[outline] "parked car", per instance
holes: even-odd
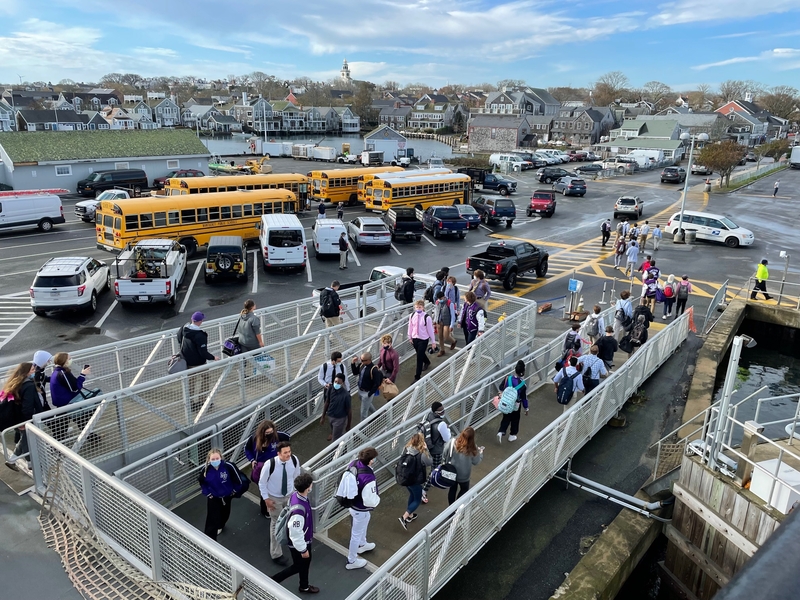
[[[430,206],[424,211],[419,211],[418,216],[421,220],[425,230],[430,231],[434,238],[456,235],[463,240],[468,231],[468,225],[466,221],[460,217],[458,210],[453,206]]]
[[[749,151],[745,156],[746,163],[747,162],[757,162],[757,159],[758,160],[756,155],[753,151]]]
[[[77,192],[84,196],[95,196],[105,190],[119,187],[131,190],[134,196],[140,195],[142,190],[147,188],[147,177],[145,171],[141,169],[121,169],[117,170],[106,170],[93,172],[85,179],[77,181]]]
[[[95,199],[76,202],[74,213],[84,222],[92,222],[95,220],[97,207],[104,200],[128,199],[130,196],[126,190],[109,189],[99,194]]]
[[[754,242],[754,235],[751,231],[738,225],[729,218],[723,215],[694,211],[684,211],[682,228],[686,231],[695,231],[698,240],[702,240],[722,243],[731,248],[735,248],[739,246],[751,246]],[[665,233],[674,234],[678,227],[680,214],[679,212],[672,215],[664,229]]]
[[[163,189],[167,179],[174,178],[204,177],[205,173],[199,170],[193,169],[180,169],[171,171],[166,176],[155,178],[153,181],[153,188],[158,189]]]
[[[588,163],[577,166],[575,169],[575,172],[580,175],[587,174],[594,174],[599,172],[603,170],[603,165],[599,163]]]
[[[110,289],[110,269],[106,263],[89,257],[60,257],[49,259],[38,271],[29,291],[32,310],[38,316],[44,316],[51,311],[86,310],[92,313],[96,312],[98,295],[102,292]]]
[[[572,175],[573,174],[562,168],[554,167],[547,167],[540,169],[537,173],[537,181],[549,184],[560,178]]]
[[[468,222],[468,229],[477,229],[481,220],[480,215],[475,208],[470,205],[458,204],[454,206],[458,211],[461,218]]]
[[[549,154],[541,152],[536,152],[536,156],[547,163],[547,165],[556,165],[561,164],[561,159]]]
[[[547,166],[547,162],[541,159],[531,152],[514,152],[517,154],[525,161],[531,165],[524,165],[524,169],[536,168],[540,168],[544,166]]]
[[[714,172],[708,167],[694,163],[691,167],[691,174],[711,175]]]
[[[601,159],[601,156],[598,155],[593,152],[590,151],[586,153],[585,161],[596,161]]]
[[[526,215],[530,217],[536,214],[540,214],[548,218],[552,217],[556,209],[556,193],[552,190],[535,190],[531,198],[529,205],[526,210]]]
[[[350,221],[347,225],[348,236],[352,241],[356,249],[361,249],[361,247],[378,247],[390,252],[391,246],[392,236],[390,231],[386,224],[378,217],[366,217],[358,217]]]
[[[502,240],[504,241],[493,242],[487,247],[486,251],[470,257],[466,260],[466,272],[470,275],[479,269],[484,271],[486,279],[502,281],[504,289],[509,290],[514,288],[518,278],[528,273],[534,273],[536,277],[542,278],[547,274],[549,253],[543,249],[523,240]]]
[[[669,182],[674,183],[681,183],[685,181],[686,177],[686,172],[684,168],[680,167],[673,167],[665,167],[662,172],[660,177],[661,183]]]
[[[422,239],[423,229],[422,222],[417,218],[416,209],[409,207],[398,207],[388,210],[383,219],[391,233],[392,241],[399,238],[403,239],[420,241]]]
[[[568,176],[558,179],[553,185],[553,191],[560,192],[565,196],[570,195],[574,195],[582,197],[586,194],[586,182],[582,179]]]
[[[622,216],[627,216],[637,218],[642,216],[644,203],[636,196],[622,196],[615,202],[613,213],[613,217],[616,219]]]
[[[472,204],[473,208],[479,213],[481,221],[486,225],[490,225],[503,223],[510,228],[516,216],[516,209],[512,200],[508,199],[480,196],[473,199]]]
[[[243,239],[239,236],[212,236],[208,242],[204,278],[206,284],[226,278],[231,278],[245,283],[248,279],[247,270],[247,256]]]

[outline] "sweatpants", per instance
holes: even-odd
[[[352,518],[351,535],[348,551],[348,563],[355,562],[358,557],[357,549],[367,543],[366,537],[367,531],[371,516],[371,511],[360,511],[350,508],[349,511]]]
[[[224,528],[230,516],[232,497],[222,498],[213,497],[215,498],[207,498],[207,515],[205,524],[204,533],[212,539],[217,540],[217,531]]]
[[[521,405],[520,408],[507,414],[503,414],[498,432],[505,435],[510,424],[510,435],[516,436],[518,434],[521,414]]]

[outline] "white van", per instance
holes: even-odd
[[[495,153],[490,156],[489,161],[491,165],[501,167],[504,165],[508,165],[508,170],[510,171],[514,170],[515,165],[517,170],[521,171],[525,162],[519,155],[511,153]]]
[[[32,194],[11,192],[0,192],[0,232],[37,228],[44,233],[52,230],[55,224],[61,224],[65,223],[61,201],[59,197],[53,194]]]
[[[259,242],[263,253],[263,263],[265,270],[269,268],[305,268],[307,256],[307,248],[304,229],[296,215],[282,214],[262,215],[260,226]]]
[[[341,235],[346,233],[345,227],[340,219],[326,218],[324,219],[316,219],[312,226],[312,235],[313,243],[317,257],[323,254],[338,254],[339,250],[339,240]]]
[[[683,230],[688,231],[696,231],[696,239],[722,243],[731,248],[754,245],[754,234],[749,230],[740,226],[724,215],[694,211],[683,211]],[[681,213],[677,212],[667,222],[664,232],[673,235],[678,228]]]

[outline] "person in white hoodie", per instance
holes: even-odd
[[[595,305],[592,311],[587,317],[581,326],[580,335],[581,338],[591,340],[592,344],[596,343],[599,338],[604,334],[605,328],[605,324],[604,319],[601,314],[601,308],[599,305]]]
[[[346,569],[351,570],[362,568],[368,563],[358,555],[373,550],[377,545],[373,542],[367,542],[367,531],[372,511],[380,502],[376,478],[372,468],[378,453],[374,447],[368,447],[360,450],[357,460],[353,461],[348,465],[348,469],[355,469],[355,479],[357,490],[352,506],[349,510],[352,520],[351,536],[349,545]]]

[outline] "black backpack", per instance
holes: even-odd
[[[684,300],[688,299],[689,294],[688,289],[688,285],[684,285],[680,284],[678,285],[677,298],[677,299]]]
[[[434,294],[434,288],[435,284],[433,284],[426,288],[426,289],[424,293],[423,298],[425,301],[433,303],[435,301]]]
[[[322,293],[321,302],[321,315],[324,317],[329,318],[338,316],[338,306],[335,305],[332,290],[325,289]]]
[[[403,290],[404,283],[395,286],[394,295],[395,299],[399,301],[404,301]]]
[[[636,324],[638,323],[638,318],[640,315],[645,317],[644,322],[644,327],[649,330],[649,326],[652,315],[647,306],[643,305],[638,305],[635,309],[633,313],[633,323]]]
[[[565,367],[562,371],[562,378],[559,382],[557,390],[557,399],[560,404],[565,405],[569,404],[570,400],[571,400],[575,390],[574,381],[581,373],[578,371],[571,375],[566,375],[566,371]]]
[[[425,478],[424,467],[422,463],[420,454],[411,454],[404,451],[397,463],[395,470],[395,478],[398,485],[403,486],[409,486],[424,483]]]
[[[642,324],[637,324],[633,329],[630,335],[632,341],[638,343],[640,346],[646,339],[647,332],[646,331],[647,327]]]

